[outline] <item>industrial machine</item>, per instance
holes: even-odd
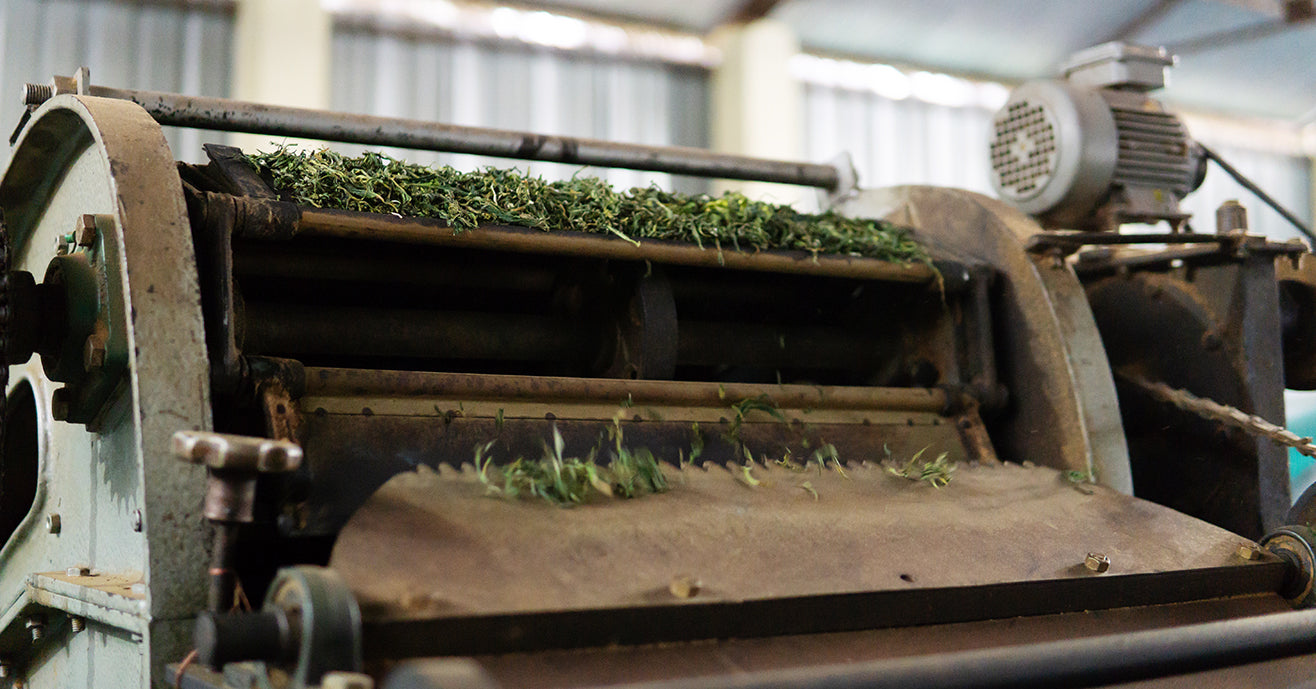
[[[359,688],[664,686],[669,687],[1101,686],[1152,678],[1174,687],[1266,676],[1265,686],[1295,686],[1316,667],[1316,613],[1308,612],[1316,563],[1306,501],[1288,512],[1283,456],[1274,441],[1312,448],[1281,429],[1283,387],[1313,387],[1316,276],[1306,247],[1245,234],[1232,208],[1222,234],[1191,233],[1176,201],[1195,186],[1202,153],[1171,116],[1154,110],[1122,71],[1140,66],[1125,53],[1095,59],[1123,77],[1025,87],[999,115],[993,152],[1001,190],[1058,232],[1005,203],[963,191],[922,187],[859,191],[845,169],[99,87],[85,73],[32,87],[0,189],[5,235],[0,298],[7,383],[0,476],[0,679],[15,687]],[[430,219],[311,207],[291,202],[234,149],[210,144],[205,165],[175,163],[162,124],[802,184],[824,189],[835,212],[908,226],[932,259],[906,263],[840,255],[741,250],[497,226],[461,232]],[[560,473],[572,457],[614,457],[642,449],[661,460],[667,491],[631,500],[599,500],[569,508],[499,496],[498,467],[543,454]],[[1119,234],[1118,223],[1168,219],[1170,234]],[[1166,150],[1172,175],[1141,163],[1146,149]]]

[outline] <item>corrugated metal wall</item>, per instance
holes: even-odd
[[[516,44],[495,44],[437,36],[391,34],[369,28],[338,26],[335,31],[333,50],[333,108],[351,112],[428,119],[443,122],[640,143],[704,147],[708,141],[707,73],[702,69],[542,49]],[[467,170],[486,165],[513,166],[550,179],[567,178],[581,171],[577,166],[398,151],[417,162],[445,162]],[[700,181],[674,180],[667,174],[614,170],[588,170],[585,174],[601,174],[620,188],[656,183],[667,188],[704,189]]]
[[[70,75],[81,66],[91,67],[92,82],[121,87],[169,91],[198,95],[226,96],[229,91],[233,17],[230,9],[212,5],[171,5],[105,0],[4,0],[0,7],[0,131],[7,140],[23,110],[19,102],[20,86],[26,82],[46,83],[55,74]],[[219,136],[184,129],[166,132],[171,146],[179,159],[199,160],[201,140],[219,140]],[[8,160],[8,146],[0,146],[0,165]]]

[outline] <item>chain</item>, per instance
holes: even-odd
[[[1181,389],[1175,389],[1163,383],[1150,381],[1139,375],[1125,371],[1121,371],[1116,374],[1123,379],[1137,386],[1158,400],[1170,403],[1180,409],[1197,415],[1205,419],[1216,421],[1271,440],[1281,445],[1288,446],[1307,456],[1316,457],[1316,448],[1311,437],[1301,437],[1281,426],[1272,423],[1258,416],[1249,414],[1237,408],[1199,397]]]

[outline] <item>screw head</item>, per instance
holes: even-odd
[[[700,582],[694,577],[690,575],[682,574],[673,577],[669,583],[669,590],[671,594],[677,598],[686,599],[692,598],[699,593],[701,586]]]
[[[61,525],[60,515],[57,513],[51,513],[46,516],[45,522],[48,533],[55,534],[60,533]]]
[[[39,616],[31,616],[25,622],[25,626],[29,631],[33,642],[39,641],[44,637],[45,620]]]
[[[1088,553],[1084,562],[1085,567],[1090,570],[1097,573],[1103,573],[1109,570],[1110,564],[1110,560],[1106,555],[1099,553]]]

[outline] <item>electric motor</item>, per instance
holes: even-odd
[[[1053,228],[1113,229],[1123,222],[1153,222],[1166,219],[1177,227],[1188,217],[1179,210],[1178,202],[1201,184],[1204,159],[1181,121],[1144,93],[1165,84],[1159,72],[1174,61],[1162,51],[1119,44],[1109,44],[1078,54],[1065,71],[1066,79],[1030,81],[1015,90],[994,118],[990,148],[993,186],[998,195]]]

